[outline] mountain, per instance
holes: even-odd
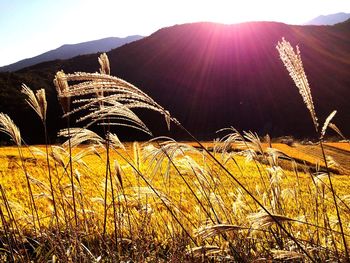
[[[317,115],[321,125],[329,114],[334,110],[338,111],[333,121],[348,137],[350,133],[350,109],[349,105],[350,91],[350,21],[332,26],[298,26],[272,22],[256,22],[228,25],[209,23],[198,23],[177,25],[159,30],[151,35],[108,52],[111,68],[111,74],[122,78],[139,87],[164,107],[188,129],[201,139],[215,138],[217,129],[232,126],[240,130],[253,130],[264,136],[268,132],[271,136],[292,135],[299,137],[316,137],[310,115],[298,91],[279,58],[275,45],[284,37],[294,46],[298,44],[306,73],[309,81]],[[58,128],[67,125],[59,118],[62,114],[52,82],[55,72],[62,69],[67,73],[78,71],[96,72],[99,67],[97,60],[99,54],[90,54],[69,59],[47,62],[23,69],[17,72],[0,74],[0,111],[8,112],[23,130],[22,134],[31,139],[40,135],[40,129],[32,130],[33,122],[40,123],[28,107],[24,108],[24,103],[18,91],[22,82],[35,89],[45,87],[48,95],[50,133],[53,141]],[[155,135],[167,135],[182,139],[188,139],[180,130],[173,126],[170,132],[166,132],[166,126],[160,115],[149,111],[136,111]],[[115,132],[125,140],[144,139],[139,133],[118,127]]]
[[[327,15],[321,15],[315,18],[314,18],[306,23],[304,24],[309,25],[335,25],[335,24],[343,22],[349,19],[350,19],[350,14],[348,13],[340,12],[342,13],[338,13]]]
[[[12,71],[16,71],[21,69],[27,67],[43,62],[48,61],[59,59],[68,59],[80,55],[95,53],[100,52],[106,52],[123,45],[143,38],[143,36],[135,35],[122,38],[112,37],[75,44],[67,44],[62,46],[58,48],[44,53],[34,57],[22,60],[12,64],[6,66],[0,67],[0,72]]]

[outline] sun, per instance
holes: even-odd
[[[217,7],[220,10],[215,10],[218,12],[211,12],[211,16],[213,17],[213,21],[227,24],[238,23],[250,21],[258,21],[262,17],[261,13],[258,9],[254,8],[250,4],[251,1],[241,1],[238,5],[236,1],[224,1],[222,5]],[[213,11],[213,9],[209,9],[208,12]],[[256,7],[256,4],[252,5]],[[265,15],[266,17],[266,12]]]
[[[219,0],[215,1],[201,1],[200,4],[195,1],[188,1],[188,3],[182,5],[178,5],[178,13],[182,13],[182,17],[192,17],[192,20],[217,22],[219,23],[230,24],[253,21],[276,21],[288,23],[293,23],[304,22],[308,19],[310,19],[310,15],[304,14],[311,11],[301,10],[298,5],[289,5],[287,9],[286,6],[282,6],[280,1],[272,0],[257,1],[257,0],[234,1],[230,0]]]

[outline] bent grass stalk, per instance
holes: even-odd
[[[272,219],[285,234],[292,240],[293,240],[296,245],[312,262],[316,262],[311,256],[297,240],[267,209],[247,188],[226,168],[223,164],[204,147],[202,143],[177,121],[175,123],[191,137],[212,159],[212,160],[220,166],[223,170],[228,175],[247,193],[259,207],[265,211]]]
[[[296,46],[296,53],[290,43],[283,38],[282,37],[282,41],[278,43],[276,47],[279,53],[281,59],[298,89],[303,99],[305,104],[309,111],[311,115],[316,132],[318,134],[318,120],[316,115],[309,85],[303,66],[300,54],[299,48],[300,47]],[[332,182],[327,160],[324,149],[323,144],[323,138],[326,132],[326,130],[330,122],[336,113],[334,110],[328,117],[325,122],[323,127],[320,133],[319,140],[322,154],[326,169],[335,206],[336,210],[337,217],[342,235],[342,239],[346,258],[347,262],[350,262],[350,259],[341,217],[340,216],[338,205],[336,199],[336,193]]]
[[[43,89],[38,90],[35,95],[34,93],[29,87],[24,84],[22,86],[22,93],[26,95],[27,97],[26,101],[31,108],[37,113],[41,120],[44,129],[45,145],[46,154],[46,158],[50,188],[53,206],[54,208],[54,213],[56,220],[57,227],[59,227],[59,220],[55,198],[52,180],[50,163],[48,146],[49,144],[47,128],[46,120],[47,104],[45,92],[45,90]]]
[[[197,241],[193,238],[183,225],[179,219],[172,210],[159,193],[146,178],[140,171],[140,170],[135,167],[135,165],[130,162],[128,162],[123,155],[121,155],[117,150],[116,152],[123,160],[127,161],[130,166],[146,184],[152,191],[158,197],[162,203],[164,205],[171,215],[176,221],[180,226],[184,232],[190,239],[193,243],[197,245]]]

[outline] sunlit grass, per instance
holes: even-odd
[[[234,224],[248,229],[254,226],[259,229],[258,225],[252,224],[248,217],[260,211],[254,202],[224,173],[202,152],[182,156],[173,160],[190,187],[196,193],[195,197],[172,166],[168,169],[165,165],[154,173],[152,165],[145,158],[146,154],[142,151],[140,170],[161,197],[180,219],[191,235],[195,236],[195,230],[208,223],[212,224],[217,222]],[[317,232],[317,227],[312,228],[306,223],[321,227],[320,218],[328,217],[332,225],[336,228],[334,209],[325,177],[314,177],[309,174],[284,170],[273,171],[270,166],[246,160],[245,156],[233,155],[227,162],[227,168],[269,209],[285,216],[305,223],[290,223],[291,232],[298,233],[298,239],[308,239]],[[127,162],[133,163],[132,145],[127,145],[126,150],[118,150],[119,154],[112,150],[110,158],[118,161],[122,174],[123,189],[116,178],[114,182],[116,190],[117,208],[121,229],[118,229],[122,237],[133,239],[139,231],[146,230],[151,232],[157,243],[163,243],[182,232],[177,223],[161,201],[137,174]],[[88,232],[101,230],[103,218],[105,163],[104,151],[100,149],[99,154],[92,154],[84,157],[74,164],[74,170],[79,173],[75,182],[78,195],[78,211],[80,227]],[[1,167],[1,184],[6,193],[18,225],[28,233],[32,230],[32,220],[27,201],[25,176],[17,163],[19,158],[14,147],[4,147],[0,149]],[[47,168],[40,164],[45,163],[44,156],[37,155],[35,147],[29,147],[24,150],[28,172],[32,178],[33,192],[43,227],[49,229],[54,226],[52,201],[50,198]],[[71,196],[68,176],[61,167],[55,169],[52,164],[55,194],[58,201],[70,202]],[[346,185],[348,178],[343,176],[333,176],[333,183],[339,197],[348,197],[350,193]],[[109,192],[108,201],[109,205],[107,233],[113,233],[112,212]],[[196,170],[190,166],[187,158],[194,160],[203,171]],[[274,192],[278,187],[279,206],[272,202]],[[326,211],[315,209],[315,202],[322,202],[326,207]],[[86,145],[73,150],[73,156],[88,149]],[[67,220],[70,221],[73,215],[71,207],[66,206]],[[59,209],[60,223],[64,226],[63,209]],[[252,238],[262,238],[260,232],[255,231]],[[217,153],[217,158],[226,158],[228,154]],[[319,244],[326,247],[325,234]],[[290,149],[282,144],[277,144],[281,150]],[[348,221],[350,217],[344,213],[343,220]],[[203,203],[203,208],[199,204],[197,198]],[[323,191],[321,200],[318,191]],[[38,146],[39,150],[44,150],[44,146]],[[340,204],[341,209],[347,210]],[[350,235],[348,227],[346,233]],[[318,218],[315,213],[319,213]]]
[[[350,143],[338,142],[328,142],[324,144],[327,145],[337,148],[338,148],[342,150],[349,151],[350,153]]]
[[[348,246],[350,239],[350,192],[348,185],[348,156],[338,144],[327,144],[339,150],[325,149],[323,141],[328,126],[336,111],[332,112],[323,125],[317,144],[303,145],[293,140],[291,144],[273,143],[267,135],[265,142],[254,132],[239,132],[233,127],[218,131],[223,137],[212,142],[200,142],[167,111],[141,90],[125,81],[110,75],[109,62],[106,54],[99,57],[100,73],[77,72],[73,74],[57,73],[54,82],[69,127],[71,115],[81,112],[83,116],[77,120],[88,122],[84,128],[66,128],[58,134],[68,139],[61,145],[47,144],[45,91],[33,92],[25,86],[24,93],[30,106],[34,109],[42,121],[46,144],[38,147],[24,145],[19,130],[7,114],[0,113],[0,131],[9,136],[17,147],[0,147],[0,206],[1,240],[0,261],[96,262],[164,262],[202,261],[238,262],[276,260],[318,262],[349,260]],[[168,127],[176,125],[195,141],[189,143],[179,142],[167,137],[155,138],[148,142],[121,143],[111,129],[113,125],[127,126],[152,134],[140,118],[133,112],[133,108],[144,108],[162,114]],[[311,115],[317,133],[318,121],[298,48],[296,54],[288,42],[284,40],[277,46],[281,58],[296,84]],[[104,135],[99,135],[86,127],[95,124],[104,125]]]

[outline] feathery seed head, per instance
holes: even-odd
[[[123,188],[122,173],[122,171],[118,161],[116,159],[114,162],[114,168],[116,176],[119,182],[121,187]]]
[[[334,167],[335,168],[342,169],[342,167],[332,156],[328,155],[326,155],[326,158],[328,166],[332,168]]]
[[[328,126],[332,129],[341,137],[343,138],[341,139],[347,140],[346,138],[337,126],[333,123],[329,123]]]
[[[244,131],[244,138],[248,141],[244,143],[249,146],[248,147],[248,148],[258,153],[263,154],[264,154],[264,151],[262,147],[261,141],[257,133],[254,133],[250,131],[248,132]]]
[[[99,135],[92,131],[84,128],[71,128],[68,133],[68,129],[64,129],[59,131],[58,136],[68,137],[70,134],[70,143],[72,148],[76,147],[85,142],[90,142],[94,143],[98,145],[102,145],[103,144],[103,140]],[[64,147],[68,148],[69,142],[69,140],[64,143],[63,144]]]
[[[110,75],[110,65],[108,57],[106,54],[107,53],[103,53],[99,56],[98,61],[100,65],[100,73],[103,74]]]
[[[164,111],[165,120],[167,125],[168,130],[170,130],[171,117],[169,111],[165,110],[167,111]]]
[[[36,97],[41,110],[43,122],[44,121],[46,120],[47,104],[45,90],[43,89],[38,89],[36,93]]]
[[[73,74],[66,74],[62,71],[57,72],[56,76],[54,81],[58,95],[65,113],[64,117],[83,111],[86,114],[77,121],[91,120],[91,122],[84,127],[87,127],[95,123],[103,125],[117,125],[126,126],[141,130],[146,133],[151,134],[145,124],[133,113],[132,109],[137,108],[149,109],[160,113],[165,116],[169,128],[170,120],[176,122],[176,120],[171,118],[168,111],[165,110],[150,97],[135,86],[117,77],[110,76],[109,62],[106,54],[104,53],[98,59],[101,66],[100,73],[93,73],[77,72]],[[69,97],[81,97],[77,99],[72,103],[80,104],[71,111],[69,109]],[[75,83],[69,86],[69,82]]]
[[[270,176],[270,181],[271,185],[278,185],[285,176],[285,174],[283,170],[280,166],[272,166],[272,167],[265,168],[268,172]]]
[[[243,228],[241,227],[236,225],[226,224],[218,224],[214,225],[205,225],[195,230],[195,236],[197,237],[199,236],[205,239],[209,237],[210,237],[221,234],[221,233],[240,230]]]
[[[316,115],[309,85],[303,66],[301,58],[300,51],[298,45],[295,52],[293,48],[289,42],[282,38],[282,41],[278,43],[276,47],[279,53],[281,59],[298,89],[311,115],[315,129],[318,131],[318,120]]]
[[[108,136],[108,140],[110,141],[111,145],[112,146],[116,148],[120,148],[124,150],[126,150],[125,146],[123,144],[120,140],[117,135],[109,132],[107,136]]]
[[[277,222],[275,221],[281,222],[290,221],[294,221],[294,219],[282,215],[272,214],[270,215],[264,212],[259,212],[257,213],[253,213],[250,215],[248,217],[252,224],[252,227],[258,229],[271,226],[273,224]]]
[[[15,125],[11,118],[6,114],[2,113],[0,113],[0,132],[2,132],[8,135],[14,141],[17,146],[20,146],[21,144],[21,136],[19,128]]]
[[[65,75],[64,71],[58,71],[56,74],[54,81],[53,81],[56,88],[56,89],[61,106],[64,112],[69,112],[70,108],[70,100],[68,83],[66,73]]]
[[[325,135],[328,125],[329,127],[330,122],[333,118],[337,112],[335,109],[331,114],[330,112],[330,114],[325,121],[325,122],[321,131],[321,137],[319,138],[323,139]]]
[[[68,91],[69,90],[68,85],[66,74],[65,75],[64,71],[58,71],[56,74],[54,81],[54,84],[59,97],[64,96],[66,96],[66,94]]]
[[[42,121],[45,122],[46,120],[47,103],[46,98],[45,91],[44,89],[40,89],[36,91],[36,94],[27,86],[24,84],[22,84],[22,88],[21,92],[28,97],[25,100],[28,104],[39,116]]]

